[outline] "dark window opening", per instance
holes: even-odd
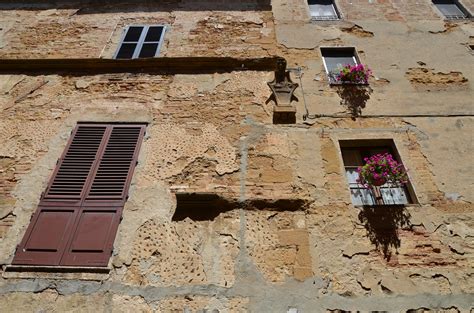
[[[357,182],[358,177],[357,168],[365,164],[364,158],[374,156],[372,155],[383,153],[389,153],[400,163],[402,163],[392,140],[358,140],[352,141],[344,140],[340,142],[346,178],[348,182],[351,194],[351,200],[354,205],[400,205],[413,203],[415,198],[410,182],[404,186],[396,187],[386,184],[375,188],[375,190],[368,189]]]
[[[140,58],[154,57],[157,49],[158,47],[158,43],[152,43],[150,44],[146,43],[145,45],[144,43],[140,52],[139,57]]]
[[[129,27],[125,37],[123,41],[128,42],[138,42],[142,33],[144,27],[136,27],[132,26],[130,27]]]
[[[340,15],[336,6],[333,0],[308,0],[308,4],[310,11],[311,16],[313,20],[336,20],[340,19]]]
[[[158,56],[164,37],[165,30],[165,26],[159,25],[148,26],[147,24],[143,26],[130,26],[126,28],[125,33],[118,48],[114,58],[119,59],[125,59],[146,58]]]
[[[471,17],[469,13],[467,11],[458,1],[452,0],[433,0],[433,3],[438,9],[446,18],[447,19],[463,19]]]
[[[156,42],[161,40],[162,35],[164,28],[161,26],[152,26],[154,27],[149,27],[145,40],[145,42]]]
[[[116,57],[118,59],[130,59],[133,57],[137,44],[135,43],[123,43],[120,47]]]

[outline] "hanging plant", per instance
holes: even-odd
[[[353,65],[347,64],[336,74],[336,81],[342,83],[368,84],[368,79],[372,72],[369,67],[362,64]]]
[[[365,165],[358,167],[357,171],[359,176],[357,182],[367,188],[384,185],[385,183],[389,183],[393,186],[399,186],[408,183],[408,178],[405,167],[394,159],[392,155],[388,153],[383,154],[378,154],[374,155],[369,158],[364,158]]]

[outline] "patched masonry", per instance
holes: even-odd
[[[473,124],[472,97],[474,70],[471,65],[474,27],[469,19],[447,17],[432,1],[406,1],[330,2],[322,7],[304,0],[188,1],[120,1],[93,3],[89,1],[0,3],[0,265],[0,300],[2,312],[136,312],[453,312],[470,313],[474,308],[474,261]],[[92,255],[103,248],[98,238],[109,215],[121,218],[102,263],[72,265],[40,263],[34,258],[14,261],[28,245],[20,245],[29,226],[38,219],[34,212],[71,211],[71,200],[65,207],[49,202],[47,189],[76,126],[85,125],[142,126],[139,152],[131,158],[122,158],[131,134],[122,132],[108,151],[111,171],[102,171],[93,191],[108,199],[88,202],[85,190],[74,207],[99,217],[82,224],[74,218],[78,231],[68,229],[63,249],[69,255],[81,250]],[[370,204],[370,190],[357,191],[355,171],[366,153],[390,151],[408,170],[408,187],[398,189],[388,186],[376,205]],[[126,27],[136,25],[166,25],[157,58],[113,59],[121,42],[158,52],[152,37],[124,40]],[[363,63],[372,70],[367,84],[333,83],[328,74],[338,61]],[[82,181],[74,171],[65,170],[57,194],[68,193]],[[103,152],[97,152],[87,160],[94,174],[83,181],[92,186]],[[54,251],[55,233],[48,242],[34,241],[36,250]],[[90,137],[77,152],[81,161],[91,148]],[[85,233],[98,232],[94,240],[76,240],[81,230]],[[474,12],[473,2],[458,2],[470,14]],[[128,181],[119,167],[134,168]],[[118,186],[127,186],[127,192],[116,195]],[[330,19],[320,15],[335,7]],[[53,217],[41,231],[52,229]],[[100,140],[96,151],[108,150]],[[275,111],[287,119],[275,119]]]

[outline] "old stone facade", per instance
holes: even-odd
[[[474,222],[473,137],[474,25],[470,19],[446,20],[430,0],[335,0],[341,19],[333,21],[313,21],[306,0],[185,1],[0,1],[0,261],[3,267],[0,282],[0,312],[335,312],[339,311],[440,312],[472,312],[474,308]],[[146,122],[146,131],[107,271],[11,266],[16,247],[20,243],[70,135],[78,122]],[[296,108],[296,122],[284,124],[274,123],[275,100],[267,83],[275,79],[274,69],[181,71],[120,70],[82,71],[65,68],[72,59],[113,59],[126,25],[167,25],[159,57],[196,59],[207,56],[217,64],[224,58],[252,61],[275,57],[285,58],[292,81],[298,84],[291,105]],[[409,174],[412,202],[403,206],[365,207],[353,205],[341,150],[345,142],[391,142]],[[320,47],[354,47],[361,62],[373,69],[368,86],[351,89],[329,84]],[[35,71],[4,66],[11,59],[35,66],[37,59],[57,59],[58,67]],[[474,14],[473,0],[460,0],[465,9]]]

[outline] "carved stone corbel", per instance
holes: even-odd
[[[290,103],[294,100],[298,100],[293,94],[298,85],[298,84],[291,81],[290,75],[289,71],[286,71],[286,60],[282,58],[277,61],[277,69],[275,72],[275,77],[273,81],[267,83],[272,91],[272,94],[267,102],[273,100],[275,103],[273,115],[273,122],[277,124],[281,124],[296,123],[296,108]]]

